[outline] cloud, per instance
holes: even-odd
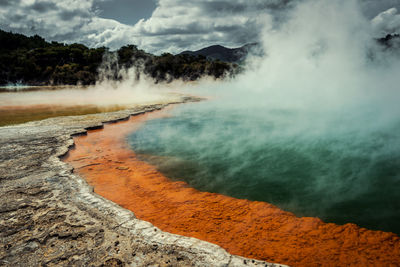
[[[158,0],[156,8],[149,19],[142,19],[132,26],[121,23],[116,20],[101,18],[99,16],[100,11],[96,9],[100,0],[65,0],[61,1],[53,0],[0,0],[0,29],[21,33],[29,35],[38,34],[47,39],[66,43],[79,42],[92,47],[106,46],[115,49],[127,44],[135,44],[147,51],[155,53],[168,52],[174,53],[189,49],[193,50],[202,48],[209,45],[218,44],[230,47],[236,47],[248,43],[258,41],[263,28],[273,28],[286,20],[287,12],[301,0],[201,0],[194,1],[174,0]],[[362,0],[362,8],[369,12],[382,11],[378,7],[392,5],[394,0],[385,0],[379,1],[380,5],[376,4],[377,1]],[[392,14],[392,22],[387,25],[396,25],[396,16]]]
[[[198,1],[194,2],[175,0],[160,0],[157,7],[153,13],[151,18],[139,21],[135,26],[135,30],[143,36],[152,37],[160,36],[155,38],[144,40],[149,47],[157,46],[164,37],[168,42],[163,42],[166,49],[171,51],[188,49],[180,43],[171,43],[170,41],[176,39],[186,39],[187,43],[191,43],[190,49],[198,49],[210,44],[217,43],[228,46],[236,46],[256,41],[258,36],[258,30],[261,26],[259,18],[264,13],[256,6],[262,1],[247,2],[239,0],[233,1]]]
[[[51,2],[45,1],[41,1],[43,2],[36,2],[31,5],[32,10],[37,12],[42,13],[52,10],[54,10],[56,8],[56,4],[55,4]]]
[[[75,38],[81,34],[80,29],[92,19],[95,15],[91,9],[92,3],[89,1],[78,1],[74,0],[58,1],[50,0],[44,1],[36,0],[23,0],[19,1],[8,2],[8,5],[0,10],[0,28],[4,30],[8,30],[29,35],[36,34],[41,35],[50,40],[73,42]],[[63,41],[62,36],[68,36],[73,39]]]
[[[0,6],[8,6],[12,4],[13,3],[18,2],[19,4],[20,0],[0,0]]]
[[[380,1],[374,0],[362,0],[360,1],[363,13],[367,16],[368,19],[372,19],[380,13],[394,7],[395,8],[399,9],[400,7],[400,2],[397,0],[378,0]]]
[[[373,18],[371,22],[374,30],[375,35],[378,37],[384,36],[388,34],[396,33],[400,33],[400,14],[399,14],[397,9],[395,8],[391,8],[379,14],[374,18]]]
[[[285,6],[287,1],[275,0],[257,0],[250,3],[242,0],[227,0],[211,1],[201,0],[193,2],[178,0],[159,0],[156,8],[150,18],[146,20],[142,19],[134,26],[123,24],[115,20],[99,18],[94,8],[95,0],[83,1],[67,0],[63,1],[49,0],[31,0],[11,1],[1,0],[1,4],[7,7],[0,11],[0,25],[2,29],[15,31],[30,35],[35,34],[43,35],[46,39],[64,42],[81,42],[90,46],[108,46],[115,49],[125,44],[133,43],[151,52],[159,52],[163,51],[178,52],[187,49],[198,49],[208,45],[217,43],[228,46],[237,46],[256,41],[258,36],[258,30],[261,26],[259,19],[267,8],[279,8]]]

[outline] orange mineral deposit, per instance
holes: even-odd
[[[164,231],[197,238],[218,244],[232,254],[295,266],[400,266],[400,239],[396,234],[379,231],[374,231],[361,228],[354,224],[339,225],[322,222],[319,218],[304,217],[300,218],[289,212],[284,211],[268,203],[244,200],[213,193],[201,192],[189,187],[186,183],[171,181],[149,164],[139,160],[126,142],[127,135],[139,127],[146,120],[165,116],[165,110],[132,117],[127,121],[104,125],[104,129],[89,131],[88,135],[75,137],[75,146],[65,160],[73,166],[76,172],[82,176],[93,186],[96,193],[134,212],[138,218],[150,222]]]

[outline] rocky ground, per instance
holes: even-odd
[[[80,177],[73,173],[73,168],[59,159],[74,145],[72,135],[85,134],[88,129],[101,128],[103,123],[127,119],[129,116],[162,108],[168,104],[156,104],[137,107],[122,111],[90,115],[53,118],[14,126],[0,127],[0,266],[217,266],[282,266],[231,255],[219,246],[196,239],[163,232],[149,223],[136,219],[133,213],[93,193],[93,189]],[[197,99],[183,97],[175,102],[193,101]]]

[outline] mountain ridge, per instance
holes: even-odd
[[[181,55],[203,56],[207,59],[225,61],[223,62],[237,63],[242,62],[250,52],[254,52],[258,53],[260,49],[260,45],[257,43],[249,43],[237,48],[231,48],[225,47],[221,45],[212,45],[195,51],[187,50],[178,54]]]

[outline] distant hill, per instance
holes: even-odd
[[[179,54],[184,55],[203,56],[208,59],[215,60],[219,60],[225,62],[237,63],[243,61],[250,51],[255,51],[259,53],[260,47],[259,43],[251,43],[238,48],[229,48],[219,45],[214,45],[195,51],[184,51]]]
[[[223,62],[236,63],[241,63],[246,57],[250,52],[254,54],[259,56],[263,56],[264,54],[262,47],[259,43],[250,43],[238,48],[229,48],[219,45],[214,45],[195,51],[189,51],[191,50],[184,51],[177,55],[202,56],[209,60],[218,60]],[[384,37],[376,39],[377,42],[384,47],[390,49],[400,49],[400,34],[389,34]]]

